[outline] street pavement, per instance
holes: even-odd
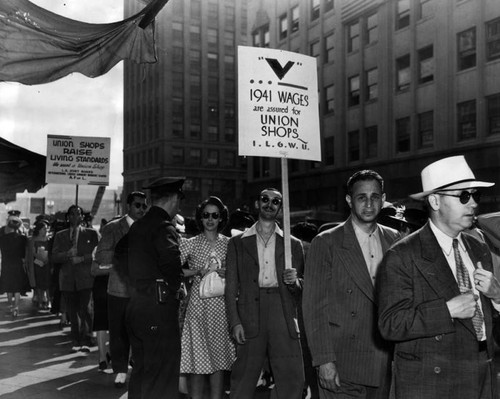
[[[48,311],[38,311],[32,305],[31,296],[22,297],[19,315],[14,320],[8,311],[6,295],[0,295],[0,399],[57,399],[61,398],[82,399],[127,399],[126,387],[120,389],[114,388],[114,375],[110,368],[103,373],[97,371],[98,360],[97,347],[91,347],[90,353],[72,353],[68,326],[63,329],[59,328],[59,318]],[[255,399],[273,398],[272,391],[260,390],[255,394]],[[500,371],[500,349],[497,349],[495,360],[497,371]],[[496,375],[500,385],[500,373]]]

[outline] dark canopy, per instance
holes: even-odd
[[[45,185],[46,157],[42,155],[32,152],[22,147],[16,145],[0,137],[0,201],[6,203],[16,200],[16,193],[21,193],[27,190],[30,192],[36,192]]]

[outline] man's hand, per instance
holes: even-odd
[[[287,268],[289,269],[285,269],[283,275],[283,279],[284,283],[288,285],[292,285],[296,283],[297,279],[297,272],[295,268]]]
[[[320,386],[325,389],[335,392],[340,388],[340,377],[334,362],[330,362],[325,364],[320,365],[318,369],[318,378]]]
[[[463,319],[472,318],[475,312],[476,308],[476,300],[478,299],[477,295],[475,296],[471,291],[455,297],[448,301],[446,303],[451,316],[453,318]]]
[[[246,342],[244,330],[242,325],[240,324],[238,324],[234,326],[232,330],[232,335],[233,339],[239,344],[242,345]]]
[[[482,293],[487,297],[491,299],[496,303],[500,304],[500,284],[496,277],[490,272],[484,269],[483,268],[481,262],[477,262],[477,269],[474,271],[473,276],[475,287],[478,291]]]

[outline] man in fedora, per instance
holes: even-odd
[[[178,213],[180,201],[184,196],[182,189],[184,178],[178,177],[164,177],[154,181],[143,189],[149,189],[152,205],[148,212],[131,226],[127,234],[128,240],[128,271],[130,287],[130,300],[127,307],[126,317],[134,365],[129,383],[128,397],[132,399],[167,398],[178,398],[178,392],[181,344],[178,317],[179,300],[177,294],[181,283],[182,269],[179,245],[179,237],[172,219]]]
[[[421,229],[398,242],[386,254],[380,268],[377,281],[378,325],[383,337],[395,342],[394,364],[395,398],[414,399],[438,398],[442,399],[497,398],[496,377],[492,360],[494,353],[492,334],[492,316],[500,307],[500,284],[492,272],[492,262],[490,252],[484,243],[462,232],[471,226],[480,198],[480,189],[495,184],[477,180],[462,155],[442,159],[427,166],[421,172],[423,191],[410,196],[415,199],[426,201],[429,211],[429,220]]]

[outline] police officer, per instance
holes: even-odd
[[[128,327],[134,363],[129,384],[128,397],[132,399],[167,398],[178,398],[178,391],[180,360],[180,336],[178,320],[178,304],[177,293],[181,282],[182,270],[179,247],[179,236],[172,221],[173,217],[178,213],[180,200],[184,198],[182,187],[185,179],[180,177],[164,177],[156,180],[143,189],[149,189],[152,206],[145,216],[133,224],[128,233],[129,256],[128,263],[131,291],[131,298],[127,308],[126,321]]]

